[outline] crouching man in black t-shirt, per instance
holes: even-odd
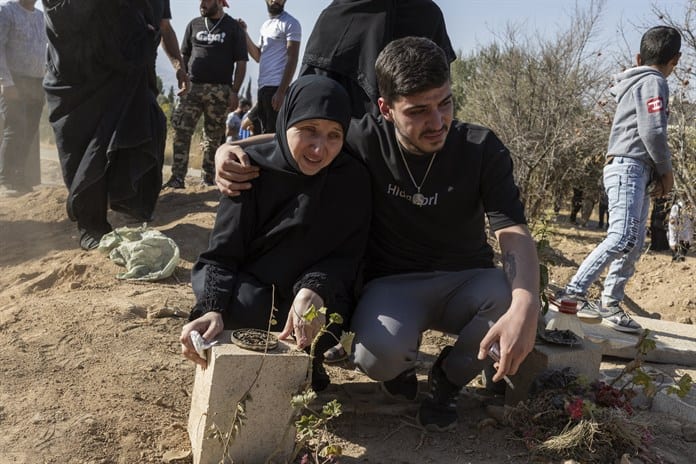
[[[429,39],[409,37],[393,41],[384,48],[376,61],[380,117],[369,115],[353,121],[346,140],[347,150],[366,164],[372,178],[373,214],[365,266],[365,285],[352,318],[351,329],[356,333],[353,360],[369,377],[383,382],[385,392],[415,400],[417,393],[416,363],[421,333],[431,328],[456,335],[456,343],[443,349],[429,373],[430,394],[420,405],[418,416],[420,424],[430,430],[447,430],[457,426],[456,398],[461,388],[492,362],[488,355],[494,345],[501,351],[494,382],[517,372],[522,361],[533,348],[539,312],[539,271],[534,242],[526,226],[523,208],[513,177],[509,151],[489,129],[454,120],[448,62],[443,51]],[[257,175],[237,148],[226,145],[217,150],[216,161],[217,183],[223,193],[234,195]],[[502,270],[494,265],[493,252],[486,239],[485,216],[499,242],[503,257]],[[242,166],[232,159],[241,157]]]

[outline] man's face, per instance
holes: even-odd
[[[273,15],[274,16],[281,14],[284,10],[284,8],[285,0],[266,0],[267,7],[269,14]]]
[[[436,152],[442,149],[453,119],[453,102],[450,82],[448,82],[442,86],[419,93],[397,98],[390,105],[381,97],[378,102],[380,110],[385,119],[393,123],[395,127],[397,139],[407,151],[417,154],[427,154]]]
[[[216,17],[220,12],[221,7],[218,3],[218,0],[200,0],[200,12],[201,16],[206,17]]]

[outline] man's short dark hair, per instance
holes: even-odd
[[[656,26],[646,31],[641,40],[640,49],[641,60],[643,65],[665,65],[672,59],[679,54],[681,46],[681,36],[678,30],[672,27],[666,26]]]
[[[246,106],[251,107],[251,103],[248,99],[244,98],[240,98],[242,99],[239,99],[239,104],[238,106],[242,107]]]
[[[399,97],[407,96],[443,86],[450,79],[449,66],[445,53],[439,46],[429,39],[418,37],[405,37],[391,42],[380,52],[375,64],[376,75],[380,96],[390,103]]]

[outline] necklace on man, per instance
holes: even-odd
[[[225,14],[223,14],[214,25],[213,25],[211,29],[208,24],[208,18],[206,17],[204,17],[204,21],[206,29],[209,32],[207,33],[212,33],[222,20],[224,18]]]
[[[397,144],[401,158],[404,163],[407,172],[413,184],[416,189],[416,193],[412,195],[411,202],[415,205],[420,207],[426,205],[426,200],[425,196],[421,193],[421,189],[425,182],[429,174],[431,168],[433,164],[434,160],[438,153],[438,152],[433,153],[430,162],[422,179],[420,184],[416,183],[416,182],[405,158],[401,145],[397,140]]]

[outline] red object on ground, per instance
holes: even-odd
[[[561,300],[558,309],[559,312],[566,314],[577,314],[578,311],[577,302],[573,300]]]

